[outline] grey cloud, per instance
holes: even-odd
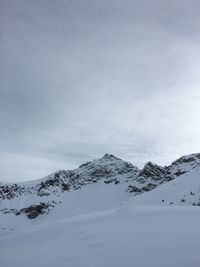
[[[56,169],[76,167],[80,163],[108,152],[131,161],[141,167],[147,160],[154,160],[161,164],[167,164],[177,156],[200,150],[198,138],[200,131],[198,115],[200,111],[199,102],[199,76],[200,58],[199,45],[200,41],[199,30],[200,26],[199,1],[195,0],[187,1],[129,0],[123,1],[79,1],[49,0],[27,1],[1,0],[0,5],[0,148],[4,159],[0,164],[0,175],[10,180],[36,178]],[[24,172],[24,165],[28,166]]]

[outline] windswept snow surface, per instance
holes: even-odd
[[[135,266],[140,267],[200,267],[200,211],[199,207],[180,207],[162,206],[164,207],[139,206],[127,207],[125,203],[120,208],[69,217],[56,219],[47,214],[43,222],[17,230],[13,229],[1,230],[0,247],[0,266],[5,267],[19,266],[23,267],[27,266],[32,267],[110,267],[131,267]]]

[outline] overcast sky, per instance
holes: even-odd
[[[181,155],[200,151],[200,0],[194,0],[89,0],[0,0],[0,180],[13,181],[36,179],[59,169],[71,169],[86,161],[103,156],[104,153],[110,153],[129,161],[140,167],[149,160],[162,165],[170,163]]]

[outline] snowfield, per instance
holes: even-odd
[[[123,266],[130,267],[136,266],[141,267],[200,267],[200,209],[197,207],[176,207],[140,206],[128,207],[124,204],[121,208],[97,212],[60,219],[56,220],[47,215],[44,222],[35,224],[16,230],[12,229],[1,231],[0,248],[0,266],[5,267],[19,266],[42,267],[53,267],[57,266],[62,267],[119,267]]]

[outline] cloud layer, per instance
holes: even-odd
[[[141,167],[148,159],[161,164],[167,164],[180,155],[200,151],[200,125],[199,121],[200,107],[200,81],[199,77],[200,61],[200,19],[199,12],[200,4],[198,0],[185,1],[177,0],[164,1],[152,0],[99,1],[63,0],[56,1],[46,0],[0,0],[0,157],[0,180],[25,180],[37,178],[61,168],[73,168],[85,161],[101,156],[105,153],[113,153]]]

